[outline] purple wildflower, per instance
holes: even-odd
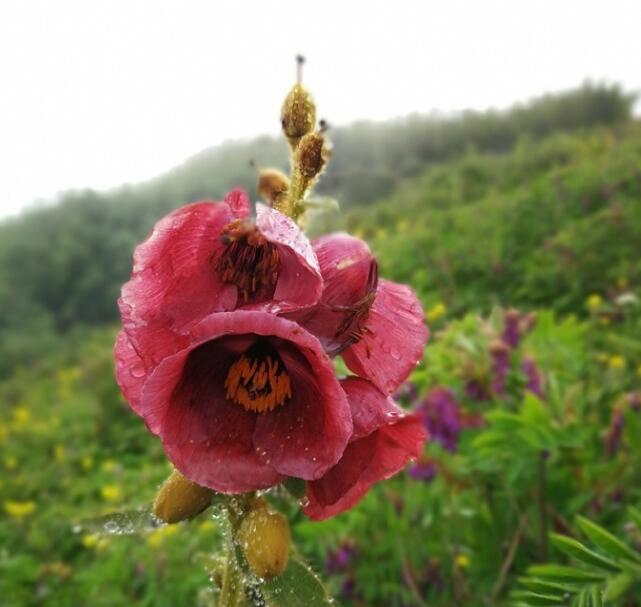
[[[329,574],[335,574],[346,570],[356,553],[356,549],[353,543],[347,542],[343,542],[339,547],[334,550],[329,551],[327,557],[325,565],[326,572]]]
[[[522,360],[521,365],[521,369],[525,376],[527,381],[526,386],[526,390],[528,390],[540,398],[544,397],[543,392],[542,377],[535,360],[531,357],[526,356]]]
[[[430,391],[421,404],[417,411],[422,418],[432,440],[438,442],[445,448],[451,452],[456,451],[459,433],[462,429],[459,406],[452,391],[444,387],[437,387]]]
[[[412,479],[426,482],[430,482],[434,479],[438,472],[438,466],[434,460],[426,459],[421,459],[409,467],[407,471],[408,474]]]
[[[489,400],[491,396],[487,385],[478,378],[471,378],[466,383],[464,387],[464,393],[467,398],[477,402],[481,402]]]
[[[495,395],[499,396],[503,396],[505,392],[505,386],[510,364],[510,349],[502,340],[495,340],[490,346],[490,352],[493,360],[492,369],[493,374],[492,381],[492,390]]]

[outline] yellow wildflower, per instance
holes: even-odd
[[[109,539],[94,533],[95,534],[86,534],[82,536],[81,541],[84,548],[88,549],[103,550],[107,547],[109,543]]]
[[[21,519],[33,513],[35,510],[36,505],[34,501],[20,501],[6,500],[4,503],[4,508],[7,514],[12,518],[17,519]]]
[[[384,228],[380,228],[376,230],[375,234],[375,238],[378,240],[384,240],[386,239],[388,234],[386,230]]]
[[[599,309],[602,305],[603,301],[602,297],[598,294],[591,294],[586,301],[586,307],[591,311],[595,311]]]
[[[153,547],[157,547],[163,542],[165,538],[170,536],[174,534],[178,531],[179,527],[178,525],[165,525],[167,526],[160,527],[151,532],[147,537],[147,541],[149,545]]]
[[[447,308],[443,302],[439,302],[427,311],[426,318],[428,322],[434,322],[443,317],[447,312]]]
[[[608,360],[608,365],[610,369],[621,369],[625,368],[626,364],[625,358],[619,355],[613,355]]]
[[[55,445],[54,450],[54,459],[55,459],[57,463],[61,463],[64,461],[65,457],[65,449],[63,445]]]
[[[465,569],[469,566],[470,562],[470,559],[468,555],[464,554],[460,554],[456,556],[455,561],[456,566],[460,569]]]
[[[14,425],[18,428],[23,428],[28,425],[31,420],[31,416],[30,412],[28,408],[24,406],[17,406],[13,411],[13,417]]]
[[[115,485],[106,485],[101,488],[101,496],[104,500],[109,502],[113,502],[117,501],[121,499],[121,491],[119,486]]]
[[[103,462],[101,467],[104,471],[108,472],[112,472],[116,469],[117,465],[117,462],[113,460],[109,459]]]
[[[9,470],[13,470],[16,469],[17,465],[17,460],[15,456],[8,456],[4,459],[4,463],[5,467]]]
[[[83,469],[87,471],[92,469],[93,467],[93,458],[90,456],[84,456],[81,461],[81,465]]]

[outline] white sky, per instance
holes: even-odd
[[[417,111],[502,107],[544,92],[576,86],[586,78],[622,83],[627,89],[641,89],[641,0],[505,0],[431,1],[411,0],[237,1],[147,0],[0,0],[0,216],[12,214],[39,198],[51,199],[61,190],[87,186],[100,189],[153,177],[206,147],[226,139],[278,132],[279,106],[294,77],[294,55],[299,51],[308,57],[304,80],[316,96],[320,115],[337,125],[362,118],[382,119]]]

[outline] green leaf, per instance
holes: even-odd
[[[74,531],[84,531],[104,535],[131,535],[154,529],[164,525],[162,522],[153,515],[151,506],[142,509],[117,512],[80,521],[73,527]]]
[[[635,578],[628,573],[623,573],[609,580],[605,590],[604,599],[606,601],[614,601],[624,596],[627,591],[635,581]]]
[[[577,521],[581,529],[590,539],[595,544],[610,556],[619,559],[625,559],[638,562],[641,562],[641,557],[638,552],[632,549],[606,530],[587,519],[581,516],[577,516]]]
[[[559,534],[551,533],[550,536],[552,543],[565,553],[574,558],[588,565],[609,571],[618,573],[621,571],[621,567],[611,560],[604,557],[589,549],[576,540]]]
[[[520,578],[519,582],[528,589],[532,591],[544,594],[550,594],[560,592],[560,593],[571,592],[571,587],[553,582],[532,578]]]
[[[514,600],[520,601],[533,607],[543,607],[552,606],[554,607],[563,605],[564,601],[564,595],[547,595],[530,592],[519,591],[512,593],[511,598]]]
[[[269,607],[329,607],[332,603],[327,591],[319,579],[303,562],[291,556],[286,570],[282,575],[265,582],[260,588],[262,594]]]
[[[528,568],[528,574],[534,577],[539,577],[548,579],[553,581],[569,583],[575,583],[598,582],[604,580],[606,576],[601,573],[582,570],[573,567],[550,564],[535,565]]]
[[[603,607],[603,600],[601,591],[599,587],[596,586],[592,588],[591,598],[592,600],[592,607]]]

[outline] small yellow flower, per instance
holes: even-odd
[[[109,459],[103,462],[101,467],[104,471],[108,472],[112,472],[116,469],[117,465],[117,462],[113,460]]]
[[[170,536],[174,534],[178,531],[179,527],[178,525],[167,525],[154,530],[147,537],[147,541],[149,545],[153,547],[157,547],[163,542],[165,538]]]
[[[439,302],[427,311],[426,318],[428,322],[434,322],[443,317],[447,312],[447,308],[443,302]]]
[[[14,424],[17,428],[23,428],[29,424],[31,420],[31,416],[30,412],[28,408],[24,406],[19,406],[14,409],[12,414],[13,418]]]
[[[6,500],[4,503],[4,508],[7,514],[12,518],[17,519],[21,519],[33,513],[35,510],[36,505],[34,501],[20,501]]]
[[[113,502],[117,501],[121,499],[121,491],[119,486],[115,485],[106,485],[101,488],[101,496],[104,500],[109,502]]]
[[[61,463],[64,461],[65,457],[65,449],[63,445],[55,445],[54,450],[54,459],[55,459],[57,463]]]
[[[17,460],[15,456],[7,456],[4,460],[4,465],[8,470],[12,470],[16,469],[17,465]]]
[[[90,456],[84,456],[81,461],[81,465],[84,470],[88,471],[92,469],[93,467],[93,458]]]
[[[383,228],[380,228],[376,230],[375,234],[375,238],[378,240],[384,240],[386,239],[388,235],[387,231]]]
[[[586,301],[586,307],[591,311],[595,311],[599,309],[602,305],[603,301],[602,297],[598,294],[591,294]]]
[[[82,544],[86,549],[90,549],[95,548],[98,544],[100,540],[100,536],[96,534],[84,534],[81,539]]]
[[[109,543],[109,539],[98,534],[86,534],[82,536],[81,541],[83,547],[89,550],[93,549],[97,551],[101,551],[108,547]]]
[[[456,566],[460,569],[465,569],[469,566],[470,562],[470,559],[468,555],[464,554],[460,554],[456,556],[455,561]]]
[[[621,369],[625,368],[626,364],[624,357],[617,355],[611,356],[608,360],[608,367],[611,369]]]

